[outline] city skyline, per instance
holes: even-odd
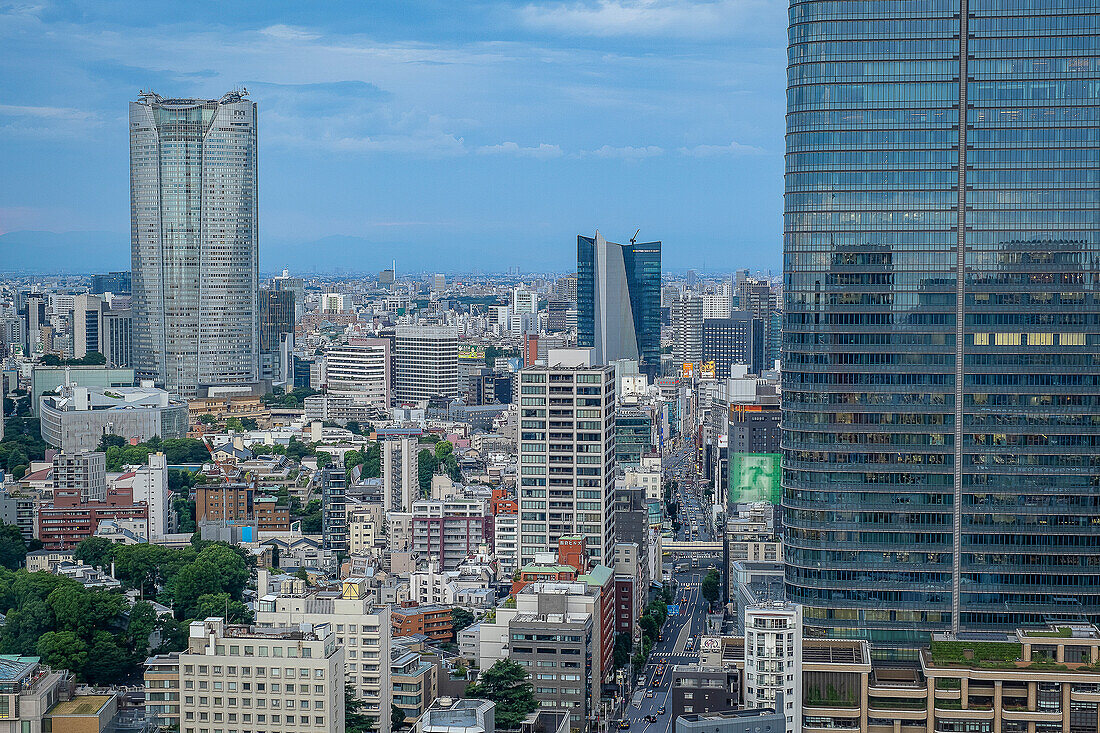
[[[466,271],[496,265],[566,269],[576,232],[600,229],[620,238],[638,229],[666,242],[668,267],[779,269],[781,241],[782,69],[785,17],[782,3],[608,3],[590,6],[570,3],[469,5],[443,14],[431,6],[383,5],[345,17],[286,5],[189,11],[154,2],[137,13],[105,3],[76,12],[61,4],[38,9],[10,6],[0,10],[0,68],[6,81],[0,112],[0,151],[13,175],[0,184],[0,251],[24,262],[28,243],[61,241],[65,253],[96,247],[107,269],[123,269],[128,243],[125,104],[143,90],[169,96],[214,98],[243,85],[260,107],[260,264],[263,271],[306,270],[311,262],[363,271],[379,270],[397,253],[411,270]],[[87,163],[60,179],[41,162],[78,153]]]

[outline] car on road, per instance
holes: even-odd
[[[662,706],[658,707],[657,712],[658,715],[662,715],[666,713],[666,709],[665,706]]]
[[[652,714],[647,714],[644,719],[648,722],[656,722],[656,715]]]
[[[646,691],[645,696],[647,698],[652,698],[656,695],[655,694],[654,690],[651,689]]]
[[[621,720],[616,728],[625,730],[630,728],[630,722],[627,720]]]

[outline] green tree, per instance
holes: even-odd
[[[244,417],[240,419],[241,426],[244,430],[249,431],[258,430],[258,423],[256,419],[249,417]]]
[[[711,568],[703,579],[700,590],[703,598],[712,604],[718,600],[720,593],[720,575],[716,569]]]
[[[253,619],[253,614],[243,602],[231,599],[228,593],[222,592],[201,595],[196,601],[196,618],[223,617],[228,616],[229,623],[250,623]]]
[[[364,478],[379,478],[381,475],[381,448],[380,443],[376,442],[369,445],[364,452],[363,471]]]
[[[150,637],[157,628],[157,615],[152,605],[146,601],[139,601],[130,609],[127,627],[127,634],[129,646],[135,662],[141,662],[146,658],[149,648]]]
[[[659,628],[656,621],[653,616],[646,614],[640,618],[639,623],[642,629],[644,637],[651,640],[655,640],[657,637],[659,632]]]
[[[201,424],[210,426],[211,425],[215,425],[217,421],[216,417],[212,414],[208,413],[204,413],[198,417],[198,422]]]
[[[350,685],[345,685],[345,733],[365,733],[376,729],[375,720],[362,712],[366,707],[366,701],[356,697],[354,690]]]
[[[74,559],[92,567],[103,568],[108,568],[112,558],[115,544],[103,537],[92,536],[81,541],[74,550]]]
[[[132,669],[130,659],[125,650],[119,644],[113,634],[107,631],[99,631],[94,634],[88,652],[88,659],[83,669],[83,678],[89,683],[101,685],[117,684],[121,680],[126,678]]]
[[[34,647],[35,651],[45,664],[56,669],[67,669],[81,675],[88,662],[88,647],[84,640],[75,633],[70,631],[47,631],[41,635]]]
[[[626,667],[630,660],[631,653],[633,646],[633,642],[630,633],[617,633],[615,637],[613,657],[615,669],[620,669]]]
[[[452,609],[452,627],[455,633],[456,633],[472,625],[476,619],[472,612],[465,608],[455,606]]]
[[[510,659],[500,659],[491,667],[482,673],[478,681],[468,686],[466,692],[466,697],[491,700],[496,703],[495,720],[499,728],[509,729],[518,727],[528,714],[537,709],[538,704],[535,700],[533,686],[528,680],[525,668]]]
[[[332,462],[332,454],[324,451],[319,451],[316,453],[317,469],[322,469],[327,466]]]
[[[0,523],[0,565],[11,570],[15,570],[24,566],[27,552],[27,543],[18,527],[14,525]]]
[[[395,704],[391,704],[391,730],[397,730],[405,726],[405,713]]]
[[[122,436],[116,434],[104,433],[100,440],[96,450],[100,452],[105,452],[108,448],[113,447],[123,448],[128,445],[128,441]]]
[[[430,450],[426,449],[421,449],[418,454],[418,482],[423,496],[430,495],[432,477],[435,475],[437,463],[434,453]]]
[[[453,444],[448,441],[444,440],[435,445],[434,454],[437,463],[445,460],[447,456],[451,455],[453,452]]]

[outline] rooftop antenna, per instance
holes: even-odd
[[[632,246],[636,244],[637,237],[640,232],[640,228],[638,229],[637,229],[635,233],[630,239],[630,243]]]

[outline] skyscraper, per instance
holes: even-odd
[[[578,317],[578,346],[594,348],[593,363],[605,364],[622,359],[639,360],[641,369],[652,377],[656,375],[660,366],[660,310],[661,242],[618,244],[608,242],[597,232],[594,238],[578,236],[578,264],[577,287]]]
[[[590,555],[599,563],[611,563],[608,553],[613,542],[613,495],[615,475],[614,433],[614,413],[615,371],[613,367],[571,367],[553,365],[526,367],[519,372],[520,388],[519,495],[521,506],[520,560],[522,564],[532,561],[537,553],[556,551],[561,536],[583,535]]]
[[[132,265],[135,365],[140,375],[186,398],[209,386],[254,385],[259,379],[259,349],[256,105],[241,92],[229,92],[219,100],[169,99],[144,91],[130,106]]]
[[[787,130],[783,411],[786,580],[790,599],[805,604],[805,625],[837,635],[865,635],[902,646],[926,639],[929,631],[1006,629],[1064,617],[1100,621],[1100,418],[1100,306],[1096,265],[1100,257],[1100,153],[1095,125],[1100,113],[1100,41],[1091,3],[1057,4],[1047,0],[906,2],[855,2],[791,4]]]

